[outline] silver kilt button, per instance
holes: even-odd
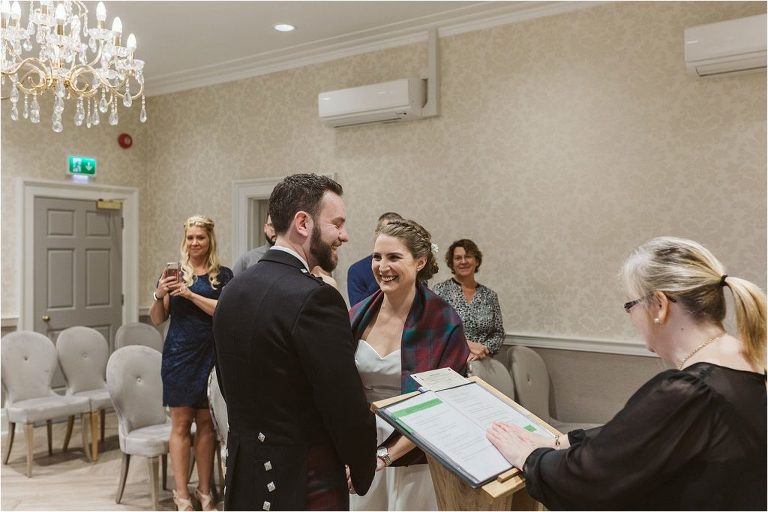
[[[269,492],[273,492],[275,490],[276,486],[275,486],[274,482],[269,482],[267,485],[267,490],[268,488]]]
[[[265,472],[266,471],[270,471],[272,468],[271,460],[264,463]]]
[[[265,439],[265,435],[261,432],[259,432],[258,437],[259,441],[263,443]]]
[[[266,501],[264,501],[262,509],[265,511],[269,511],[271,506],[270,502]]]

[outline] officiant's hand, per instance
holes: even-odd
[[[486,433],[487,439],[496,447],[506,460],[521,470],[527,458],[536,448],[547,447],[553,448],[553,441],[543,436],[531,433],[515,425],[506,423],[494,422],[488,429]]]

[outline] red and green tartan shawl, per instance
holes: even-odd
[[[409,378],[411,374],[440,368],[450,367],[465,377],[469,350],[461,319],[452,307],[428,288],[425,283],[416,284],[416,295],[405,323],[401,344],[401,392],[405,393],[417,390],[418,386],[414,380]],[[366,328],[381,306],[384,294],[379,290],[353,307],[349,313],[355,340],[360,340]]]

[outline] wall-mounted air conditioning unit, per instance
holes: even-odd
[[[685,58],[688,73],[693,76],[700,77],[766,69],[766,15],[762,14],[748,17],[686,28],[684,32]]]
[[[428,65],[419,78],[407,78],[380,83],[319,93],[318,98],[318,111],[321,121],[334,128],[381,122],[396,122],[438,116],[439,74],[438,35],[436,27],[428,30]]]
[[[378,122],[411,120],[421,117],[425,94],[425,81],[413,78],[397,80],[381,83],[320,93],[318,97],[318,108],[320,119],[327,124],[333,127],[348,126]]]

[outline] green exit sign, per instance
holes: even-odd
[[[69,156],[69,174],[76,175],[84,175],[95,176],[97,163],[95,158],[84,157],[80,156]]]

